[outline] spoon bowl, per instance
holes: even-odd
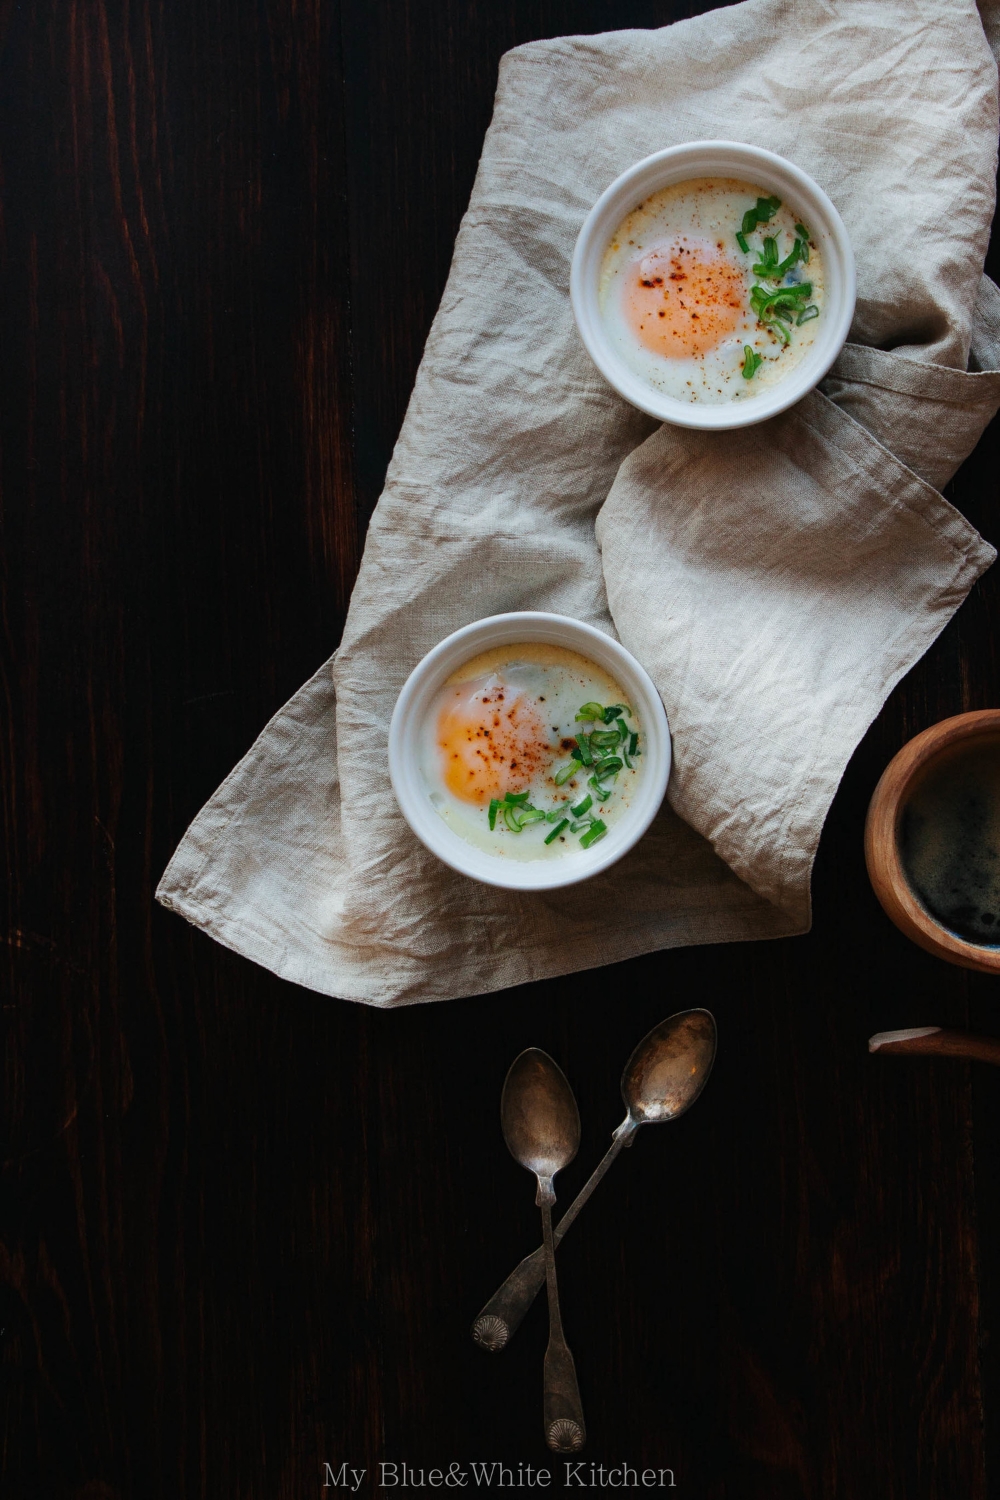
[[[543,1182],[548,1182],[575,1158],[579,1145],[581,1129],[578,1108],[568,1081],[553,1060],[539,1049],[531,1048],[521,1053],[511,1066],[504,1084],[501,1101],[501,1123],[505,1142],[514,1158]]]
[[[717,1043],[716,1024],[710,1012],[699,1008],[677,1013],[657,1025],[637,1045],[626,1064],[622,1077],[622,1094],[630,1119],[637,1125],[675,1120],[695,1103],[708,1080],[715,1058]]]

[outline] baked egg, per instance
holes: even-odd
[[[825,302],[822,256],[794,207],[753,184],[733,178],[694,178],[654,192],[621,221],[604,254],[598,294],[601,316],[614,349],[634,373],[665,394],[680,401],[717,404],[750,398],[780,381],[801,362],[813,344]]]
[[[419,761],[430,801],[444,821],[464,839],[489,853],[519,860],[549,859],[594,846],[625,812],[642,772],[642,726],[618,683],[598,665],[568,648],[537,642],[496,647],[469,660],[444,682],[425,721]]]

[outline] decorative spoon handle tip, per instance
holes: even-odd
[[[586,1439],[585,1431],[576,1421],[566,1418],[558,1418],[551,1423],[546,1433],[546,1443],[553,1452],[566,1453],[578,1452],[584,1447]]]
[[[507,1323],[500,1316],[482,1313],[476,1319],[472,1328],[473,1339],[480,1347],[489,1352],[498,1352],[503,1349],[509,1340],[511,1331]]]

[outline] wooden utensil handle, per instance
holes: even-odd
[[[966,1031],[933,1027],[922,1027],[876,1034],[869,1039],[869,1052],[952,1057],[976,1060],[1000,1066],[1000,1038],[984,1036]]]

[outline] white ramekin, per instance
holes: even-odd
[[[856,280],[853,251],[843,222],[830,199],[806,173],[783,158],[762,148],[726,141],[702,141],[669,148],[641,160],[616,179],[599,198],[581,228],[571,267],[571,298],[575,318],[586,349],[605,378],[628,402],[662,421],[689,428],[723,430],[755,424],[788,408],[815,386],[827,372],[847,339],[855,308]],[[681,181],[710,176],[736,177],[777,195],[806,222],[824,260],[826,303],[811,350],[783,380],[752,398],[716,405],[687,404],[654,389],[623,362],[608,337],[597,299],[604,252],[623,217],[652,193]]]
[[[655,685],[637,660],[615,640],[593,627],[564,616],[542,612],[500,614],[469,624],[445,638],[422,659],[405,683],[396,704],[390,725],[388,755],[391,781],[400,809],[416,835],[430,851],[453,869],[485,884],[509,889],[542,890],[571,885],[594,876],[619,860],[644,834],[664,799],[671,763],[671,743],[666,715]],[[479,653],[499,645],[538,642],[569,648],[593,661],[615,678],[638,713],[642,731],[642,773],[626,811],[602,839],[589,850],[572,851],[556,859],[520,862],[489,854],[467,842],[445,822],[430,801],[429,789],[419,765],[417,746],[437,691],[454,671]]]

